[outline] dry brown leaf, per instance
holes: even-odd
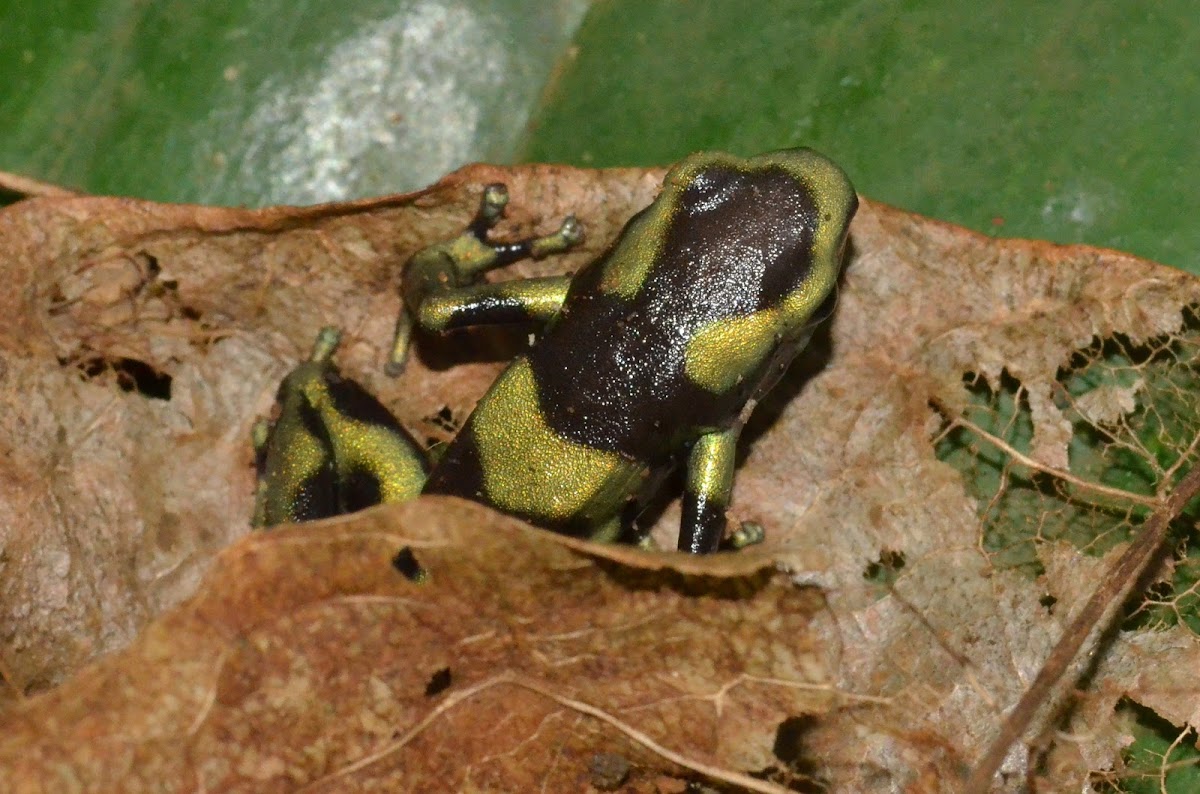
[[[652,197],[656,177],[617,171],[574,182],[567,196],[552,169],[528,169],[523,176],[484,168],[423,193],[350,205],[257,211],[165,205],[111,198],[39,199],[21,202],[0,212],[0,235],[8,276],[0,286],[0,310],[7,319],[0,335],[0,440],[8,463],[0,471],[0,503],[10,520],[0,528],[6,566],[0,585],[0,626],[8,675],[20,692],[45,689],[88,658],[126,645],[145,623],[194,591],[213,554],[246,532],[252,482],[247,434],[255,418],[268,412],[280,376],[308,349],[320,325],[338,323],[348,332],[339,361],[389,403],[408,426],[428,436],[440,431],[425,419],[449,405],[461,420],[501,364],[476,361],[434,372],[417,362],[399,383],[381,376],[381,356],[399,305],[394,287],[399,264],[423,243],[455,232],[469,216],[485,180],[507,178],[512,184],[511,233],[527,232],[533,222],[527,208],[586,204],[594,240],[613,235],[621,222],[620,213],[602,208],[605,197],[623,207]],[[169,376],[170,400],[148,399],[131,385]],[[578,264],[586,252],[556,262],[560,266]],[[559,218],[538,218],[547,229]]]
[[[62,197],[80,195],[77,191],[30,177],[9,172],[0,171],[0,192],[8,192],[22,197],[43,196]]]
[[[14,720],[0,743],[0,762],[18,779],[107,789],[156,790],[165,782],[212,791],[365,790],[577,790],[588,781],[591,758],[603,749],[642,769],[678,768],[636,741],[650,735],[696,764],[728,769],[761,769],[771,765],[776,726],[793,714],[822,714],[854,702],[830,685],[827,652],[817,641],[816,625],[828,620],[821,595],[766,571],[726,580],[642,571],[593,556],[474,504],[443,497],[243,540],[221,554],[199,595],[142,634],[130,649],[117,653],[35,701],[26,719]],[[390,562],[405,547],[430,574],[420,585],[402,576]],[[617,722],[606,724],[573,704],[591,705]]]
[[[770,770],[779,782],[821,781],[843,791],[956,791],[1124,545],[1100,556],[1051,537],[1035,543],[1042,576],[1000,564],[984,537],[989,508],[934,446],[973,403],[966,376],[1019,382],[1033,429],[1022,465],[1058,478],[1079,428],[1062,396],[1062,367],[1096,339],[1146,340],[1185,333],[1183,308],[1200,302],[1200,284],[1190,276],[1111,251],[994,240],[865,201],[852,230],[853,253],[832,327],[754,416],[734,513],[766,524],[768,543],[752,552],[700,560],[621,549],[590,550],[451,500],[435,500],[246,540],[211,558],[246,532],[252,485],[248,428],[268,408],[276,382],[327,322],[347,329],[340,362],[421,435],[443,437],[432,417],[446,405],[461,420],[521,339],[476,336],[469,355],[434,344],[398,383],[379,374],[393,318],[398,265],[420,245],[454,232],[472,212],[482,183],[506,180],[514,197],[506,234],[550,229],[572,211],[588,225],[585,251],[513,269],[522,276],[576,267],[605,246],[626,218],[652,198],[662,172],[470,167],[420,194],[311,209],[225,210],[96,198],[36,199],[0,211],[0,236],[12,276],[0,285],[3,443],[0,605],[4,675],[19,695],[50,688],[95,656],[129,645],[42,695],[8,707],[0,737],[0,764],[31,785],[73,781],[84,787],[257,790],[583,789],[626,761],[630,791],[667,790],[682,777],[772,788],[743,777]],[[1196,635],[1178,629],[1116,632],[1084,653],[1007,755],[997,787],[1017,791],[1036,773],[1055,790],[1085,787],[1091,773],[1111,768],[1124,740],[1112,718],[1115,703],[1128,696],[1179,725],[1197,722]],[[1151,388],[1126,382],[1082,400],[1094,422],[1120,422]],[[406,544],[433,575],[430,586],[412,585],[387,563]],[[1055,707],[1089,662],[1087,685],[1065,723]],[[678,507],[666,507],[656,533],[669,544]],[[170,376],[170,400],[153,399],[120,384],[158,390]]]

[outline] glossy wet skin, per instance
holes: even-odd
[[[610,249],[574,276],[477,285],[478,275],[522,255],[556,253],[579,241],[578,227],[570,219],[557,234],[522,243],[491,247],[485,234],[504,206],[497,192],[486,196],[480,214],[463,237],[422,250],[411,260],[404,277],[408,317],[424,331],[526,319],[546,321],[544,336],[502,373],[430,474],[422,492],[455,494],[480,501],[550,529],[601,540],[614,540],[663,470],[685,462],[687,475],[679,548],[698,553],[714,551],[724,535],[737,441],[746,405],[775,382],[831,305],[847,230],[858,201],[845,175],[828,160],[808,150],[788,150],[745,159],[712,152],[690,156],[670,170],[658,199],[631,220]],[[403,317],[398,324],[391,371],[403,362],[414,323]],[[328,442],[336,482],[349,482],[350,473]],[[272,509],[261,517],[266,524],[293,516]],[[265,457],[286,458],[290,454],[267,442]],[[373,473],[389,468],[375,461]]]

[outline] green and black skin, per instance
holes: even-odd
[[[725,537],[738,435],[751,408],[780,376],[833,306],[849,223],[857,207],[856,194],[841,168],[809,149],[788,149],[747,158],[721,153],[693,154],[670,169],[657,200],[630,220],[611,248],[574,276],[476,284],[482,273],[522,258],[566,251],[582,237],[573,217],[552,235],[514,243],[489,244],[487,232],[500,218],[508,196],[502,184],[486,188],[480,211],[462,236],[421,250],[408,262],[402,280],[406,309],[399,322],[387,371],[401,371],[414,329],[436,333],[470,325],[538,321],[546,324],[542,337],[502,373],[429,472],[410,437],[363,388],[339,375],[323,345],[280,386],[279,417],[271,431],[257,430],[261,477],[256,523],[264,525],[347,512],[372,490],[384,501],[401,501],[419,492],[452,494],[479,501],[548,529],[602,541],[615,540],[667,471],[683,462],[687,470],[678,548],[691,553],[712,553]],[[731,535],[735,546],[761,540],[761,527],[747,523]],[[378,441],[367,439],[364,422],[380,428]],[[358,482],[365,477],[389,478],[368,489]],[[351,441],[334,438],[349,430]]]
[[[288,373],[277,391],[275,420],[256,422],[252,435],[255,448],[258,485],[253,525],[258,526],[303,522],[360,510],[380,503],[411,500],[419,495],[428,474],[425,458],[419,446],[392,414],[357,382],[343,377],[331,359],[340,341],[340,331],[329,326],[320,331],[310,358]]]

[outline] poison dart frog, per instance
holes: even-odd
[[[482,273],[521,259],[565,252],[583,238],[572,216],[552,235],[510,243],[490,243],[487,235],[503,214],[508,192],[501,184],[486,187],[479,211],[461,236],[421,249],[407,263],[401,280],[404,302],[386,370],[394,375],[402,369],[414,332],[435,333],[472,325],[534,321],[546,326],[539,339],[503,371],[435,463],[430,463],[410,435],[361,385],[341,375],[331,359],[339,340],[336,329],[324,328],[309,359],[287,375],[279,389],[276,421],[255,428],[260,480],[255,515],[257,525],[309,520],[436,492],[473,499],[548,529],[601,541],[617,540],[670,468],[686,466],[679,550],[712,553],[724,539],[738,436],[754,403],[774,384],[833,307],[849,223],[857,208],[857,196],[841,168],[809,149],[788,149],[746,158],[720,153],[695,153],[670,168],[657,198],[629,221],[609,250],[574,275],[479,284]],[[732,537],[742,544],[761,540],[761,527],[746,523]]]

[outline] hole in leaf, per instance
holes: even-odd
[[[1103,339],[1097,337],[1069,355],[1052,380],[1024,384],[1006,371],[989,381],[972,371],[962,375],[969,402],[961,417],[946,417],[948,430],[936,438],[936,455],[960,471],[970,494],[978,501],[983,529],[983,545],[998,568],[1017,568],[1035,576],[1043,572],[1040,544],[1064,540],[1091,554],[1101,554],[1130,538],[1150,512],[1143,499],[1160,491],[1166,476],[1176,480],[1200,458],[1190,444],[1200,430],[1198,402],[1191,397],[1200,387],[1200,330],[1193,321],[1184,331],[1136,343],[1119,334]],[[1035,443],[1065,444],[1071,481],[1054,473],[1049,464],[1036,465],[1038,449]],[[1039,403],[1046,413],[1045,438],[1035,438],[1031,393],[1048,395],[1050,403]]]
[[[428,574],[418,562],[410,547],[406,546],[399,550],[392,560],[392,566],[406,578],[411,581],[420,583],[425,580]]]
[[[881,586],[890,587],[895,581],[899,572],[905,567],[906,558],[903,552],[886,548],[881,548],[879,560],[868,563],[863,572],[863,578],[868,581]]]
[[[426,684],[425,693],[426,697],[432,697],[437,695],[449,688],[452,682],[452,675],[449,667],[443,667],[433,673]]]
[[[455,420],[453,412],[449,406],[443,405],[436,413],[431,416],[425,418],[425,422],[441,430],[453,435],[459,430],[459,423]]]
[[[1127,630],[1146,629],[1164,629],[1182,624],[1196,634],[1200,634],[1200,534],[1190,519],[1182,518],[1173,523],[1171,530],[1173,535],[1179,539],[1173,550],[1170,579],[1152,583],[1143,594],[1141,599],[1131,602],[1128,613],[1122,627]]]
[[[817,774],[819,768],[815,754],[807,747],[808,735],[818,726],[818,718],[813,715],[800,715],[787,718],[777,728],[773,752],[782,765],[753,775],[780,783],[797,792],[828,792],[829,782]]]
[[[1116,720],[1134,740],[1122,752],[1120,765],[1113,769],[1093,774],[1091,782],[1096,791],[1125,792],[1132,794],[1159,794],[1163,792],[1189,792],[1200,791],[1200,752],[1195,747],[1197,736],[1194,728],[1180,729],[1150,709],[1127,698],[1119,702],[1115,710]]]
[[[95,357],[79,363],[79,368],[86,379],[93,380],[108,375],[114,377],[119,388],[126,392],[135,392],[150,399],[171,400],[172,376],[141,360],[126,357],[114,358]]]

